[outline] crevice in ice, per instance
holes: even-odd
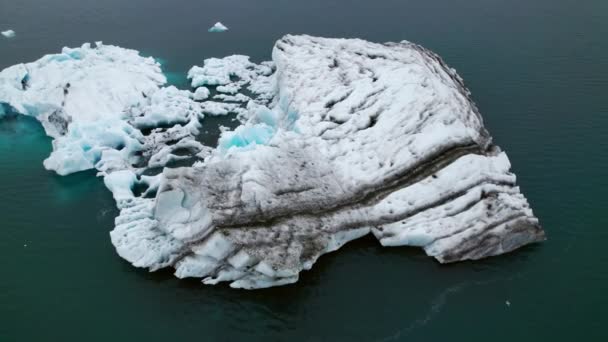
[[[331,99],[325,103],[324,107],[327,109],[331,109],[337,104],[347,99],[352,93],[352,91],[351,91],[342,95],[337,98],[333,99]]]
[[[27,90],[27,89],[29,86],[29,74],[26,73],[21,80],[22,91],[23,90]]]

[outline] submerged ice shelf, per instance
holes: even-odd
[[[110,237],[119,255],[138,267],[154,270],[173,266],[177,277],[199,277],[208,285],[224,281],[237,288],[259,288],[292,283],[323,254],[336,250],[347,242],[371,233],[385,246],[418,246],[442,263],[499,255],[545,238],[544,233],[515,182],[507,155],[494,145],[461,78],[435,54],[410,42],[378,44],[356,39],[332,39],[288,35],[275,43],[272,62],[254,64],[245,55],[209,59],[189,71],[193,92],[168,86],[157,62],[134,51],[99,43],[48,55],[35,62],[16,65],[0,72],[0,115],[22,114],[37,117],[53,140],[53,152],[43,165],[63,175],[95,167],[112,193],[120,210]],[[224,129],[215,149],[197,141],[206,115],[221,115],[236,113],[242,125],[233,130]],[[175,161],[185,162],[185,168],[165,167]],[[164,167],[162,173],[149,172]]]

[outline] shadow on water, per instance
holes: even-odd
[[[201,284],[200,279],[178,279],[173,276],[171,268],[151,273],[141,269],[135,270],[126,261],[121,264],[126,272],[133,272],[143,281],[156,284],[163,291],[179,291],[179,296],[170,304],[184,309],[196,321],[208,316],[210,308],[220,304],[223,315],[235,319],[223,321],[222,328],[230,330],[236,336],[246,336],[257,340],[303,336],[311,336],[312,340],[323,340],[348,336],[355,338],[365,336],[364,340],[397,340],[425,329],[427,323],[440,317],[444,309],[464,292],[480,292],[481,301],[492,297],[496,306],[504,306],[505,296],[488,289],[490,285],[505,284],[522,275],[526,264],[538,252],[539,245],[529,246],[507,255],[479,261],[442,265],[427,256],[420,248],[406,247],[389,248],[381,246],[371,234],[348,244],[338,251],[322,256],[311,270],[302,272],[297,283],[284,286],[252,291],[231,288],[225,283],[213,286]],[[376,322],[377,327],[372,328],[367,324],[380,312],[397,308],[402,306],[410,307],[407,311],[382,322]],[[337,316],[353,323],[347,327],[333,325]],[[243,310],[252,315],[242,315]]]
[[[221,336],[229,331],[232,338],[246,338],[250,340],[282,340],[290,338],[300,340],[390,340],[415,339],[453,315],[454,310],[473,306],[480,310],[490,307],[503,308],[510,295],[511,280],[527,273],[544,246],[532,245],[503,256],[474,262],[441,265],[425,255],[420,248],[384,248],[370,235],[350,243],[338,251],[322,256],[310,271],[302,272],[297,283],[281,287],[252,291],[232,289],[226,284],[211,286],[202,284],[199,279],[176,279],[170,269],[153,272],[135,268],[117,255],[110,243],[107,234],[117,213],[110,195],[94,171],[80,172],[64,177],[43,170],[40,160],[36,160],[36,170],[46,174],[51,185],[51,204],[59,214],[48,213],[48,217],[57,220],[60,225],[48,236],[49,252],[64,247],[62,254],[45,260],[47,265],[55,265],[69,262],[79,269],[79,277],[56,282],[57,286],[73,286],[91,289],[75,297],[70,305],[75,306],[85,295],[99,297],[90,303],[99,309],[118,299],[130,309],[123,315],[142,315],[154,325],[153,336],[192,336],[203,328],[212,336]],[[50,139],[44,135],[40,126],[34,119],[22,117],[13,120],[26,120],[42,141],[45,151],[40,153],[44,157],[50,149]],[[0,129],[14,131],[13,122],[0,124]],[[171,328],[163,326],[169,312],[173,315]],[[97,285],[96,278],[107,279],[107,284]],[[92,221],[91,213],[96,213],[97,219]],[[349,322],[346,327],[336,321]],[[64,235],[55,235],[65,229]],[[216,122],[203,123],[216,126]]]
[[[96,176],[97,172],[96,170],[85,170],[65,176],[61,176],[51,171],[51,179],[53,183],[54,194],[57,200],[64,202],[75,202],[91,198],[89,194],[99,192],[101,187],[105,188],[102,178]],[[111,197],[111,195],[108,191],[108,196]]]
[[[207,146],[216,147],[221,134],[220,126],[224,126],[232,130],[241,124],[236,118],[236,114],[228,114],[226,115],[218,116],[206,115],[202,122],[203,126],[200,133],[196,138],[196,140]]]
[[[13,111],[9,111],[0,117],[0,140],[13,140],[14,142],[25,143],[34,140],[49,140],[49,151],[50,149],[50,138],[46,136],[43,127],[35,118],[19,114]]]

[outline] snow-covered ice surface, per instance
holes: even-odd
[[[154,59],[140,57],[136,51],[98,44],[43,57],[37,62],[13,66],[0,72],[0,116],[17,112],[38,118],[53,139],[53,152],[44,165],[62,175],[95,167],[112,193],[121,211],[110,237],[119,254],[134,265],[154,270],[173,266],[177,277],[199,277],[208,285],[225,281],[238,288],[259,288],[294,283],[302,270],[310,269],[321,255],[338,249],[347,242],[371,233],[385,246],[419,246],[442,263],[479,258],[505,253],[524,245],[544,240],[544,233],[515,182],[507,155],[494,145],[460,77],[435,54],[410,42],[378,44],[356,39],[332,39],[288,35],[275,43],[272,62],[252,63],[245,55],[208,59],[188,72],[194,92],[163,86],[165,79]],[[206,115],[224,115],[235,112],[242,124],[232,131],[224,130],[215,149],[196,141]],[[165,167],[176,160],[191,162],[184,168]],[[143,171],[164,167],[164,172],[151,176]],[[217,94],[211,97],[208,87],[214,87]],[[146,189],[139,195],[134,188]]]
[[[3,36],[7,38],[11,38],[15,37],[16,34],[14,30],[8,29],[10,30],[2,31],[0,32]]]
[[[48,55],[33,63],[15,65],[0,72],[0,102],[6,112],[10,111],[36,117],[43,125],[48,135],[54,138],[52,155],[45,161],[45,167],[62,175],[93,168],[99,163],[112,164],[119,168],[144,148],[145,139],[140,132],[128,123],[128,111],[131,107],[142,106],[149,101],[146,94],[152,94],[166,81],[158,64],[151,58],[143,58],[135,51],[104,45],[100,42],[93,46],[86,44],[77,49],[64,48],[61,54]]]
[[[216,22],[212,27],[208,29],[208,32],[223,32],[228,30],[228,27],[227,27],[220,22]]]

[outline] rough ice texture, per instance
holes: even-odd
[[[355,39],[329,39],[306,36],[285,36],[274,46],[272,63],[252,64],[245,55],[206,60],[203,67],[193,67],[188,74],[194,88],[213,85],[220,94],[202,103],[209,90],[184,91],[160,85],[165,82],[158,65],[130,50],[104,46],[65,50],[61,55],[48,56],[35,63],[11,67],[0,72],[0,113],[13,112],[36,116],[55,140],[53,154],[44,165],[62,174],[93,167],[101,172],[121,211],[110,237],[119,254],[134,265],[152,270],[174,266],[176,277],[201,277],[206,285],[225,281],[238,288],[260,288],[296,282],[301,271],[309,269],[322,254],[336,250],[349,241],[371,233],[385,246],[418,246],[442,263],[479,258],[505,253],[529,243],[544,240],[544,233],[516,184],[507,155],[494,145],[460,77],[434,53],[409,42],[377,44]],[[243,124],[232,131],[224,130],[215,150],[196,142],[203,115],[223,115],[236,112]],[[192,156],[199,159],[190,167],[168,168],[156,176],[142,176],[143,170]],[[106,123],[93,129],[86,123]],[[112,76],[104,75],[103,70],[116,70]],[[187,156],[175,151],[187,149]],[[145,188],[141,195],[132,190]]]
[[[143,148],[143,137],[140,132],[127,123],[125,109],[146,102],[146,94],[156,91],[159,85],[165,82],[159,66],[152,58],[143,58],[135,51],[97,43],[96,47],[87,44],[75,49],[64,48],[61,54],[48,55],[33,63],[15,65],[0,72],[0,101],[6,110],[36,117],[43,125],[48,135],[54,138],[52,155],[45,161],[45,167],[62,175],[93,168],[102,160],[102,155],[109,150],[116,152],[112,159],[113,163],[121,164],[139,150]]]
[[[141,57],[137,51],[106,45],[99,42],[92,46],[88,43],[77,49],[64,48],[61,54],[48,55],[35,62],[12,66],[0,72],[0,116],[10,113],[17,113],[35,117],[42,123],[48,135],[53,138],[53,152],[44,162],[45,167],[62,175],[94,168],[105,174],[118,170],[131,169],[138,172],[139,166],[162,166],[170,161],[186,158],[172,154],[177,149],[189,149],[195,154],[200,152],[204,147],[193,138],[198,134],[203,111],[201,105],[191,99],[192,93],[172,87],[161,87],[166,81],[158,63],[152,58]]]
[[[441,262],[475,259],[504,253],[526,244],[544,239],[544,234],[515,181],[507,156],[494,145],[460,77],[436,55],[417,45],[406,42],[394,44],[376,44],[358,40],[323,39],[304,36],[286,36],[275,44],[273,59],[276,64],[277,96],[270,108],[249,108],[249,119],[240,128],[221,137],[219,149],[206,162],[191,168],[166,170],[153,209],[159,230],[182,242],[184,247],[173,263],[178,277],[202,277],[206,283],[229,281],[233,287],[256,288],[295,282],[300,271],[310,268],[320,255],[334,250],[351,240],[372,232],[383,245],[398,246],[405,245],[418,246]],[[193,76],[194,83],[209,84],[206,72]]]
[[[193,66],[189,71],[187,76],[191,81],[191,86],[195,88],[207,85],[212,86],[218,86],[218,92],[234,94],[240,90],[242,86],[251,83],[253,79],[258,79],[260,75],[270,75],[273,71],[271,63],[263,63],[258,65],[249,61],[249,57],[242,55],[234,55],[223,58],[210,58],[204,61],[203,67]]]

